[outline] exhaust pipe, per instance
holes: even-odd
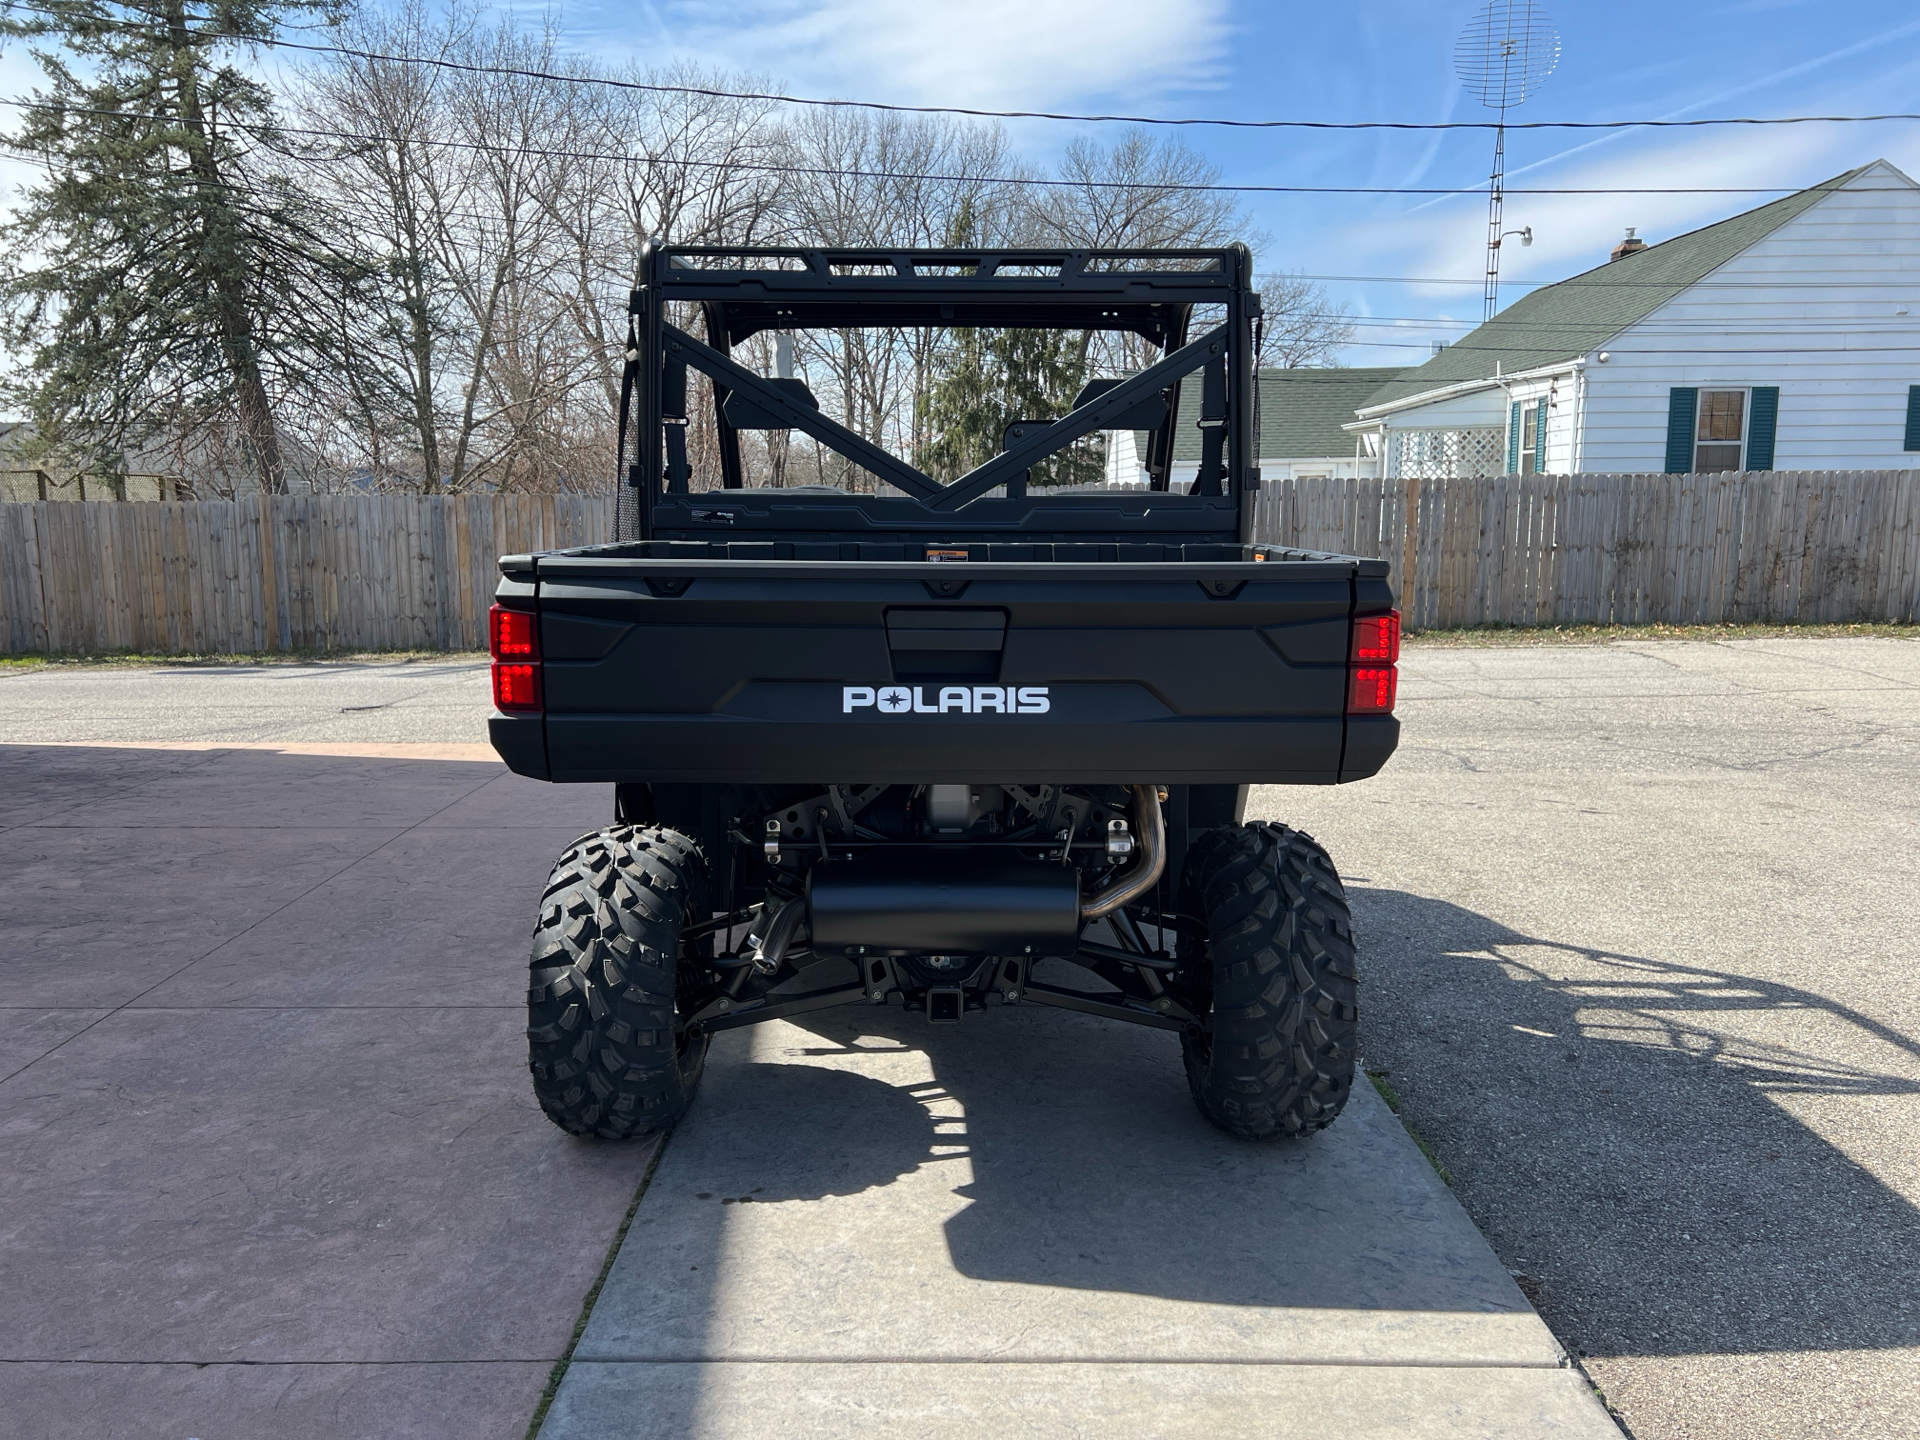
[[[928,852],[881,849],[857,859],[814,867],[808,872],[806,902],[794,901],[756,921],[750,946],[761,969],[776,969],[804,915],[811,928],[811,950],[818,955],[1070,956],[1077,950],[1083,925],[1119,910],[1156,886],[1165,872],[1167,852],[1160,786],[1132,785],[1139,842],[1136,861],[1125,871],[1083,898],[1078,871],[1073,866],[1009,857],[998,851],[957,846],[929,867]]]
[[[1101,918],[1127,905],[1159,883],[1166,865],[1166,851],[1164,819],[1161,807],[1162,793],[1158,785],[1136,785],[1131,788],[1136,800],[1136,815],[1141,833],[1141,850],[1138,861],[1133,867],[1083,899],[1081,907],[1081,920],[1088,922]]]

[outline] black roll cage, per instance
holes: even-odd
[[[619,456],[634,455],[623,479],[633,498],[621,506],[623,539],[695,539],[774,531],[828,538],[893,533],[964,539],[1058,537],[1251,541],[1252,497],[1258,487],[1254,360],[1261,309],[1246,245],[1209,249],[934,249],[680,246],[647,242],[629,304],[630,330],[620,407]],[[796,385],[762,377],[730,358],[731,347],[764,329],[1033,327],[1134,333],[1161,349],[1163,358],[1124,380],[1088,386],[1077,406],[1059,420],[1011,426],[1003,452],[946,485],[821,413]],[[745,490],[738,429],[728,415],[734,396],[764,419],[800,431],[905,493],[898,497]],[[1084,497],[1027,493],[1027,471],[1046,457],[1163,399],[1164,415],[1149,441],[1147,492],[1089,508]],[[711,380],[723,489],[692,495],[686,443],[688,368]],[[1179,383],[1196,371],[1204,373],[1200,399],[1201,458],[1191,492],[1170,491]],[[706,333],[702,340],[666,320],[670,301],[698,306]],[[1194,305],[1220,306],[1225,321],[1196,338],[1187,335]]]

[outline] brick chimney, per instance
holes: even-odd
[[[1609,262],[1618,261],[1626,256],[1648,249],[1647,242],[1637,237],[1635,231],[1636,227],[1627,227],[1624,239],[1612,249]]]

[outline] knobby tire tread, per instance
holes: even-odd
[[[707,914],[707,867],[695,842],[672,830],[642,825],[615,825],[580,838],[561,852],[542,895],[530,959],[527,1036],[534,1091],[543,1111],[557,1126],[576,1135],[616,1141],[652,1133],[673,1124],[690,1103],[704,1063],[707,1041],[703,1036],[688,1041],[675,1022],[675,997],[682,987],[682,928],[687,916]]]
[[[1342,1111],[1352,1091],[1356,1055],[1357,977],[1350,911],[1342,882],[1326,851],[1309,836],[1278,823],[1215,827],[1196,839],[1189,852],[1182,885],[1182,911],[1204,918],[1209,938],[1182,937],[1183,962],[1207,988],[1211,1006],[1210,1034],[1186,1037],[1183,1046],[1190,1089],[1197,1107],[1213,1124],[1241,1138],[1266,1140],[1305,1135],[1326,1127]]]

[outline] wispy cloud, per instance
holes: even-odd
[[[1690,118],[1705,109],[1759,90],[1777,90],[1782,83],[1813,72],[1838,61],[1873,51],[1890,42],[1920,31],[1920,19],[1869,38],[1782,69],[1668,112],[1657,118],[1666,119]],[[1507,172],[1511,178],[1556,164],[1568,157],[1626,137],[1635,132],[1615,131]],[[1858,95],[1859,91],[1850,87],[1850,93]]]
[[[966,6],[898,0],[657,0],[639,35],[604,11],[599,19],[574,10],[567,29],[577,38],[591,28],[598,42],[614,48],[654,46],[664,32],[674,52],[712,64],[774,75],[796,88],[910,103],[941,103],[997,108],[1058,108],[1099,98],[1141,107],[1165,96],[1209,87],[1222,79],[1231,36],[1230,0],[974,0]]]
[[[1558,278],[1598,265],[1629,224],[1655,242],[1759,205],[1774,195],[1668,194],[1537,195],[1509,197],[1505,211],[1512,226],[1532,225],[1536,238],[1532,249],[1503,251],[1507,275]],[[1810,129],[1770,133],[1766,136],[1693,131],[1672,140],[1566,169],[1553,178],[1571,188],[1606,190],[1653,184],[1672,188],[1770,187],[1817,179],[1846,167],[1832,162],[1833,138]],[[1485,257],[1485,202],[1460,196],[1446,212],[1429,214],[1416,229],[1355,227],[1356,244],[1373,235],[1368,264],[1407,274],[1462,278],[1479,274]],[[1449,287],[1426,292],[1459,302],[1460,290]]]

